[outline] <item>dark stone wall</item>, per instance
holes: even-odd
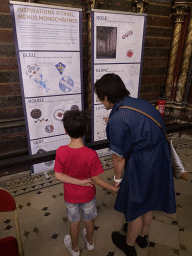
[[[9,5],[9,0],[0,0],[0,86],[0,158],[13,155],[28,153],[24,118],[21,95],[17,63]],[[166,75],[173,28],[173,21],[170,17],[172,6],[170,0],[156,0],[149,2],[147,12],[147,24],[144,51],[143,66],[140,93],[140,97],[153,103],[159,98],[161,86],[164,86]],[[83,68],[85,95],[85,107],[87,100],[87,75],[88,69],[87,65],[88,49],[87,32],[88,34],[87,17],[88,19],[86,11],[88,10],[86,3],[89,0],[46,0],[44,1],[38,1],[38,3],[45,4],[52,4],[60,6],[78,7],[83,8]],[[97,8],[109,10],[114,10],[132,12],[132,1],[122,0],[110,0],[106,1],[103,1],[103,5],[98,4],[98,1],[96,1]]]

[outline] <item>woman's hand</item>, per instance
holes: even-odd
[[[115,188],[119,188],[121,182],[115,182],[114,185]]]
[[[109,117],[103,117],[104,121],[105,119],[106,125],[108,123],[109,119]]]
[[[88,179],[80,180],[80,184],[78,185],[85,186],[89,186],[94,187],[94,183],[92,179],[90,178],[86,178]]]

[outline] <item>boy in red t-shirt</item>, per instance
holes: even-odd
[[[71,141],[68,145],[59,147],[56,153],[54,172],[56,178],[64,183],[64,195],[69,221],[70,219],[70,235],[66,235],[64,238],[64,243],[72,256],[79,256],[80,254],[78,243],[79,229],[79,225],[81,216],[80,211],[82,211],[82,217],[85,223],[85,228],[83,230],[83,236],[88,250],[94,250],[94,244],[93,238],[94,228],[94,219],[97,215],[96,202],[95,198],[96,190],[94,183],[106,189],[117,192],[119,188],[117,188],[107,183],[98,176],[104,172],[100,161],[97,154],[94,150],[87,148],[83,143],[83,137],[87,130],[87,119],[85,114],[83,111],[75,110],[65,112],[63,122],[66,134],[70,135]]]

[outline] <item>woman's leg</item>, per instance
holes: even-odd
[[[150,211],[149,212],[128,223],[127,234],[127,240],[126,240],[128,245],[133,246],[138,236],[139,235],[143,237],[145,236],[149,228],[153,218],[153,213],[154,212]]]
[[[148,231],[153,218],[153,212],[151,211],[147,212],[146,214],[142,215],[142,217],[143,223],[141,232],[138,234],[143,237],[147,234]]]
[[[129,246],[134,246],[135,241],[139,234],[141,233],[143,225],[143,220],[142,216],[141,216],[136,219],[128,223],[127,233],[127,237],[126,241]]]

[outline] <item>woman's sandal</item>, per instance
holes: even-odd
[[[112,234],[112,240],[114,244],[126,254],[126,256],[137,256],[137,253],[134,246],[129,246],[126,241],[126,236],[119,233],[115,231]]]
[[[148,235],[146,235],[143,237],[139,235],[136,240],[136,242],[140,248],[146,248],[148,245]],[[124,232],[128,233],[127,232],[128,223],[125,223],[123,228]]]

